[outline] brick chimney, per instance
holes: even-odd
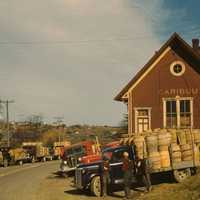
[[[199,43],[199,39],[195,38],[196,39],[192,39],[192,46],[194,50],[199,51],[200,50]]]

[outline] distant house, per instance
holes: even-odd
[[[199,39],[192,39],[193,46],[192,47],[188,44],[175,32],[170,38],[155,54],[139,72],[135,76],[122,90],[115,98],[115,100],[125,102],[128,107],[128,129],[129,133],[137,133],[151,129],[160,128],[200,128],[200,66]]]

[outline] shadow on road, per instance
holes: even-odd
[[[92,196],[89,190],[84,190],[84,191],[76,189],[70,189],[72,190],[68,190],[64,191],[64,193],[74,195],[76,195],[81,196],[79,195],[84,196]]]
[[[60,174],[59,172],[53,172],[52,174],[47,177],[47,179],[63,179],[70,178],[66,175]]]
[[[92,195],[89,190],[85,190],[83,191],[75,189],[70,190],[64,191],[64,193],[72,195],[83,196],[90,197],[94,197],[94,198],[96,197]],[[110,195],[108,195],[108,197],[121,198],[119,199],[123,198],[123,195],[118,194],[114,193]]]

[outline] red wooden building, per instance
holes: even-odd
[[[187,43],[175,32],[170,38],[155,54],[139,72],[135,76],[122,90],[115,98],[115,100],[125,102],[128,106],[128,127],[129,133],[137,133],[151,129],[160,128],[200,128],[200,56],[199,39],[192,39],[192,47]]]

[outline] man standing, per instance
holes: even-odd
[[[130,199],[131,197],[131,192],[130,187],[131,187],[132,171],[133,167],[132,162],[129,158],[129,156],[128,152],[124,152],[123,155],[123,163],[122,170],[124,174],[123,173],[124,181],[124,185],[125,199]]]
[[[102,193],[101,196],[105,197],[106,195],[107,197],[108,192],[111,192],[109,191],[108,191],[110,180],[110,175],[109,173],[110,169],[109,160],[108,158],[104,156],[103,159],[102,163],[101,178],[101,185],[102,191],[101,189]]]
[[[146,191],[150,192],[152,188],[151,184],[150,173],[150,163],[148,159],[146,158],[138,158],[137,164],[138,172],[142,175],[142,179],[145,185],[146,189]]]

